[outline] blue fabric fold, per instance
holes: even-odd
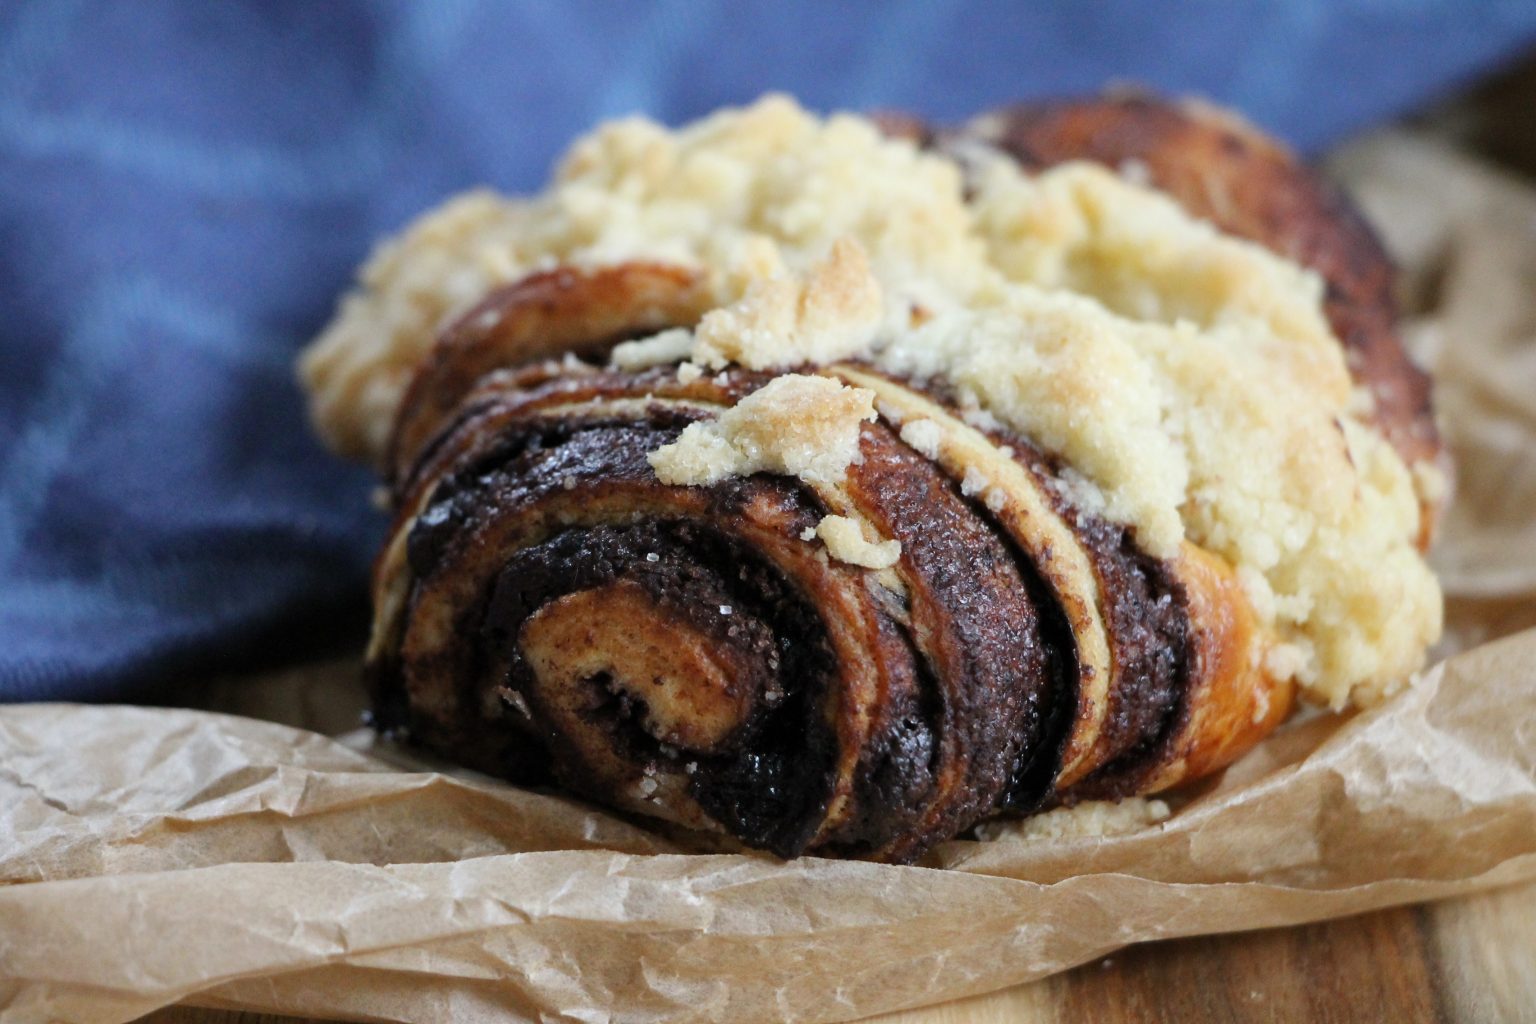
[[[1119,79],[1226,101],[1309,152],[1417,104],[1525,46],[1536,33],[1532,3],[1375,2],[967,4],[926,0],[829,4],[572,3],[162,2],[98,4],[43,0],[0,6],[0,700],[133,698],[168,673],[228,666],[276,638],[359,619],[367,562],[384,526],[368,502],[369,474],[330,458],[310,436],[291,362],[324,321],[368,247],[418,211],[469,185],[534,189],[568,139],[601,118],[638,110],[675,122],[779,88],[818,108],[900,108],[947,120],[1023,96],[1082,92]]]

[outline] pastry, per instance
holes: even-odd
[[[1362,220],[1271,140],[1209,108],[1126,95],[1008,109],[947,130],[901,118],[819,117],[776,95],[672,131],[640,118],[611,123],[575,144],[545,192],[515,201],[480,191],[450,201],[380,249],[302,366],[318,428],[337,450],[375,463],[388,487],[394,525],[376,564],[368,670],[378,724],[461,763],[520,782],[555,783],[599,802],[793,857],[804,853],[906,862],[991,816],[1162,791],[1230,764],[1305,701],[1333,708],[1376,702],[1406,682],[1440,629],[1440,592],[1423,558],[1447,478],[1422,376],[1401,354],[1390,305],[1390,266]]]

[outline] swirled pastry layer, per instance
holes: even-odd
[[[1360,226],[1278,148],[1210,114],[1138,100],[1008,111],[950,132],[809,112],[772,96],[673,131],[637,118],[604,126],[574,146],[546,191],[519,201],[478,193],[452,201],[382,248],[302,365],[318,426],[335,447],[374,461],[390,486],[396,521],[375,570],[370,672],[381,722],[457,759],[512,778],[551,779],[611,804],[775,850],[906,860],[992,814],[1161,790],[1227,765],[1286,716],[1296,693],[1328,706],[1374,701],[1405,682],[1440,629],[1440,592],[1421,555],[1443,485],[1422,379],[1402,358],[1378,284],[1389,270]],[[1228,158],[1270,173],[1270,191],[1249,185],[1225,165],[1193,178],[1187,163],[1218,159],[1229,136],[1246,140]]]

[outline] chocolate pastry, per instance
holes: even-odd
[[[990,817],[1163,791],[1225,767],[1285,719],[1299,698],[1333,707],[1373,702],[1402,685],[1439,629],[1440,594],[1420,555],[1443,487],[1425,380],[1401,355],[1389,300],[1390,268],[1361,220],[1272,142],[1222,116],[1136,97],[1017,107],[952,130],[841,115],[823,120],[773,96],[673,132],[640,120],[609,125],[575,146],[547,192],[522,202],[477,193],[451,202],[380,253],[304,366],[320,430],[340,449],[372,459],[388,484],[394,524],[374,571],[375,622],[367,666],[379,726],[466,765],[525,784],[555,784],[624,811],[718,833],[787,858],[807,853],[907,862]]]

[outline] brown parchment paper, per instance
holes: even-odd
[[[923,868],[706,853],[581,803],[458,774],[420,769],[356,733],[343,742],[277,723],[203,711],[44,705],[0,707],[0,1012],[7,1021],[123,1021],[176,1001],[322,1016],[388,1020],[841,1020],[974,994],[1057,972],[1130,942],[1302,922],[1536,878],[1536,628],[1536,501],[1536,195],[1423,138],[1393,133],[1358,144],[1335,160],[1405,263],[1413,345],[1440,377],[1439,401],[1459,464],[1458,490],[1437,557],[1449,600],[1445,660],[1384,706],[1351,716],[1301,716],[1217,780],[1176,798],[1168,821],[1132,833],[1100,838],[1033,838],[1005,825],[991,841],[946,843]],[[353,666],[273,684],[279,716],[349,723],[324,688]]]

